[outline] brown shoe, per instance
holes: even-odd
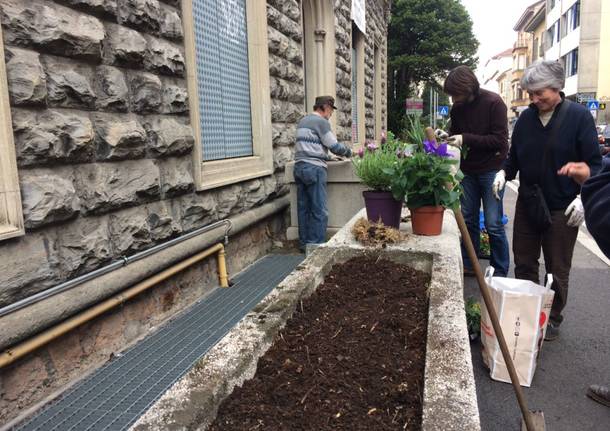
[[[586,395],[590,398],[597,402],[602,404],[610,408],[610,391],[608,387],[599,385],[591,385],[588,389]]]

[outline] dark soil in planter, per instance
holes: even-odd
[[[256,375],[223,402],[211,430],[406,430],[421,430],[421,422],[428,311],[427,291],[430,279],[427,274],[387,260],[367,257],[357,257],[343,264],[337,264],[312,296],[301,303],[266,355],[259,359]]]

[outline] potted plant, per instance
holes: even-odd
[[[363,196],[368,219],[373,222],[381,221],[384,225],[399,228],[401,213],[404,197],[404,190],[397,188],[393,177],[396,169],[400,162],[397,151],[401,143],[395,139],[390,131],[387,140],[382,138],[380,146],[370,141],[357,152],[356,157],[352,157],[355,173],[369,189],[363,192]]]
[[[391,178],[390,187],[399,194],[403,194],[411,214],[413,233],[420,235],[440,235],[442,227],[444,208],[455,208],[459,203],[461,192],[460,182],[464,175],[457,168],[459,161],[453,158],[447,147],[446,143],[439,144],[434,140],[427,140],[424,128],[418,120],[411,120],[405,135],[412,144],[404,146],[404,152],[398,153],[400,162],[385,170]]]

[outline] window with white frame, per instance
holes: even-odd
[[[578,47],[568,53],[563,57],[563,61],[565,69],[565,76],[570,77],[578,73]]]
[[[566,14],[567,26],[567,31],[572,31],[579,27],[580,23],[580,1],[577,1],[568,11]]]
[[[560,19],[558,19],[554,24],[554,28],[553,33],[555,36],[554,44],[559,42],[561,38],[560,29]]]
[[[0,240],[23,235],[25,233],[16,160],[13,136],[6,71],[2,32],[0,27]]]
[[[271,174],[273,169],[271,134],[271,111],[268,60],[267,19],[265,2],[255,2],[243,0],[183,0],[184,27],[191,120],[196,137],[196,144],[194,153],[195,181],[199,190],[216,187]]]

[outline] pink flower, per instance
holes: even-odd
[[[376,144],[371,142],[368,142],[366,146],[368,150],[372,152],[376,150],[378,148]]]
[[[364,149],[362,148],[360,148],[357,153],[357,155],[361,158],[363,158],[364,154]]]

